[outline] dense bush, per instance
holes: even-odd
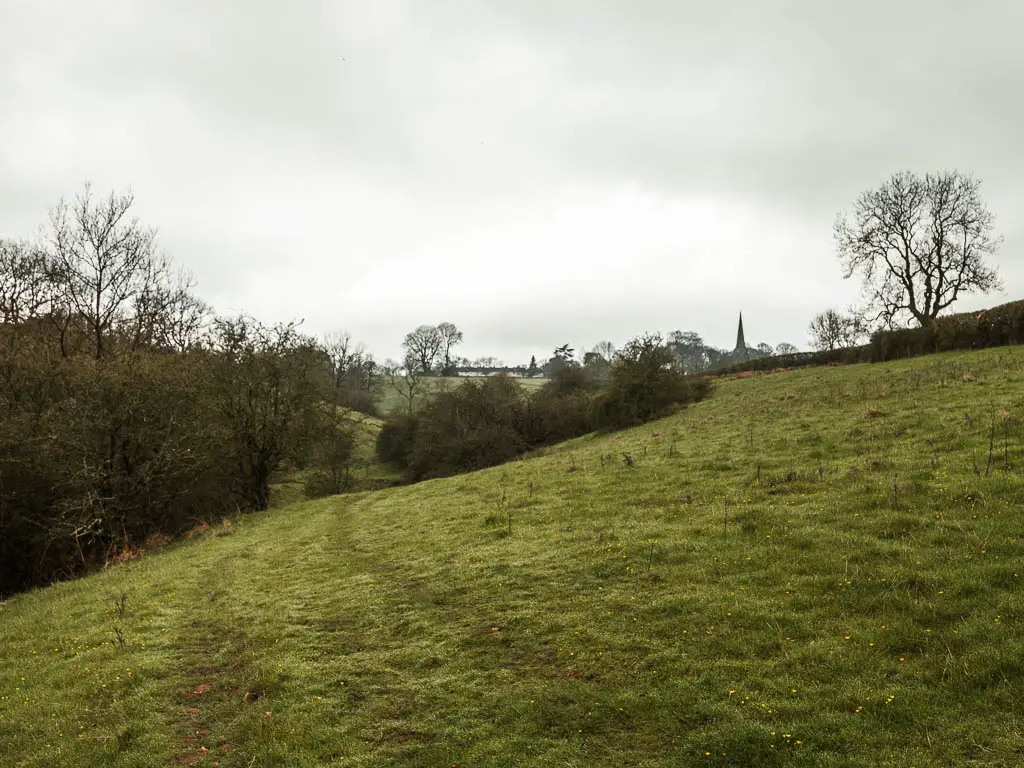
[[[595,395],[589,393],[590,383],[580,369],[566,366],[531,396],[515,380],[495,376],[480,383],[466,382],[455,390],[438,395],[415,415],[397,415],[386,422],[377,440],[377,458],[401,466],[410,480],[449,475],[495,465],[535,447],[562,441],[601,428],[613,429],[662,416],[675,406],[700,399],[709,391],[710,381],[690,379],[665,362],[673,359],[658,337],[644,337],[629,345],[611,369],[608,389]]]
[[[66,355],[44,326],[0,326],[0,595],[85,571],[136,550],[154,535],[172,535],[233,511],[266,508],[271,477],[284,466],[310,466],[321,491],[343,488],[354,443],[343,427],[313,348],[289,327],[265,328],[245,318],[223,323],[207,345],[173,355],[144,348],[122,349],[98,359],[92,354]]]
[[[332,440],[340,418],[333,406],[331,381],[327,375],[317,343],[298,332],[294,323],[267,327],[247,317],[215,320],[208,358],[211,366],[210,387],[214,396],[216,415],[229,433],[229,462],[235,472],[232,488],[244,508],[266,509],[269,504],[271,478],[284,463],[302,469],[323,440]]]
[[[591,420],[594,427],[616,429],[646,422],[664,415],[675,406],[703,399],[711,386],[707,380],[685,376],[681,368],[676,365],[676,358],[658,335],[645,335],[628,343],[613,362],[607,388],[596,396],[592,405]]]
[[[538,390],[548,397],[562,397],[595,392],[600,389],[600,382],[592,373],[582,366],[576,364],[556,366],[550,379]]]
[[[413,450],[420,421],[420,416],[414,413],[400,412],[389,417],[382,426],[378,434],[376,442],[376,454],[381,461],[407,468]]]
[[[232,507],[228,436],[219,421],[208,418],[213,405],[207,386],[206,362],[198,356],[174,357],[136,353],[109,360],[50,358],[39,345],[30,353],[4,355],[5,386],[0,394],[0,593],[71,574],[104,562],[139,545],[155,533],[174,533]]]
[[[519,454],[528,447],[523,435],[524,408],[522,391],[517,382],[505,377],[493,377],[478,383],[467,383],[452,392],[438,394],[423,411],[407,467],[411,478],[419,478],[448,475],[498,464]]]
[[[337,390],[336,403],[340,406],[364,414],[377,417],[381,415],[379,409],[377,392],[373,390],[349,388],[342,388]]]
[[[551,379],[526,399],[523,429],[525,442],[531,447],[556,443],[591,431],[590,412],[591,393],[594,389],[594,378],[581,366],[564,366],[557,369]]]
[[[554,444],[586,433],[592,430],[590,408],[593,396],[578,391],[560,395],[546,384],[525,401],[524,438],[530,447]]]
[[[70,575],[134,551],[150,537],[165,538],[217,515],[269,506],[271,477],[284,468],[310,468],[317,489],[340,488],[347,480],[353,440],[342,432],[342,389],[372,390],[374,365],[359,351],[342,359],[289,324],[268,327],[246,317],[212,320],[209,308],[191,293],[191,281],[177,271],[156,243],[155,234],[131,216],[132,195],[95,196],[87,185],[81,194],[54,207],[43,239],[37,244],[0,239],[0,594]]]
[[[347,427],[326,418],[323,432],[314,443],[313,449],[308,457],[314,468],[309,474],[304,487],[305,495],[309,498],[316,498],[346,492],[354,486],[351,471],[355,446],[355,439]]]

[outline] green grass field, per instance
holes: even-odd
[[[287,506],[85,579],[18,596],[0,610],[0,764],[15,766],[927,766],[1024,764],[1024,481],[1024,347],[884,364],[807,370],[719,382],[712,398],[662,421],[626,432],[582,438],[508,465],[450,479]]]

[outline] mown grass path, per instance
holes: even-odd
[[[456,478],[302,504],[244,519],[229,530],[95,576],[17,597],[0,610],[0,764],[18,766],[350,766],[731,765],[735,766],[1014,765],[1023,764],[1024,620],[1024,350],[1014,348],[873,366],[811,370],[720,383],[712,399],[656,424],[618,434],[582,438],[520,462]]]

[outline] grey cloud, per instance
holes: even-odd
[[[1024,228],[1012,216],[1023,202],[1024,153],[1016,136],[1024,114],[1015,95],[1024,87],[1024,60],[1017,43],[1024,7],[1002,2],[677,2],[590,0],[312,2],[297,3],[104,0],[86,5],[39,1],[0,9],[0,99],[12,108],[0,112],[0,235],[28,235],[60,195],[74,194],[86,178],[113,188],[135,185],[142,219],[159,227],[163,244],[198,275],[202,292],[224,310],[246,310],[271,318],[306,317],[311,330],[348,326],[383,357],[395,354],[405,327],[450,318],[466,330],[466,347],[510,358],[567,341],[589,345],[605,337],[620,343],[639,331],[693,328],[717,345],[731,344],[738,309],[751,318],[751,339],[802,343],[807,316],[822,304],[851,301],[856,287],[839,279],[829,231],[834,214],[896,169],[957,168],[980,175],[1007,242],[999,259],[1011,293],[1024,287]]]
[[[573,173],[637,180],[675,190],[727,189],[742,196],[779,195],[813,207],[824,197],[834,199],[899,167],[961,167],[991,178],[1023,163],[1012,137],[1024,114],[1011,94],[1024,83],[1024,62],[1017,49],[1024,9],[1005,3],[716,3],[632,3],[516,3],[514,13],[533,39],[544,40],[560,84],[552,91],[568,97],[554,102],[532,130],[548,136],[552,155],[571,165]]]

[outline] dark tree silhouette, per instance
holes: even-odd
[[[912,317],[923,326],[933,324],[938,315],[953,304],[961,294],[973,292],[986,293],[1001,287],[996,270],[986,265],[986,258],[994,254],[1002,240],[993,236],[994,219],[979,195],[980,181],[955,171],[919,176],[907,171],[897,173],[877,189],[865,192],[856,200],[852,220],[840,213],[833,230],[846,278],[859,274],[863,282],[867,314],[890,327],[901,318]]]
[[[407,359],[411,361],[420,373],[429,376],[432,372],[444,343],[443,338],[437,327],[428,325],[421,325],[413,331],[407,334],[402,345],[406,352]]]

